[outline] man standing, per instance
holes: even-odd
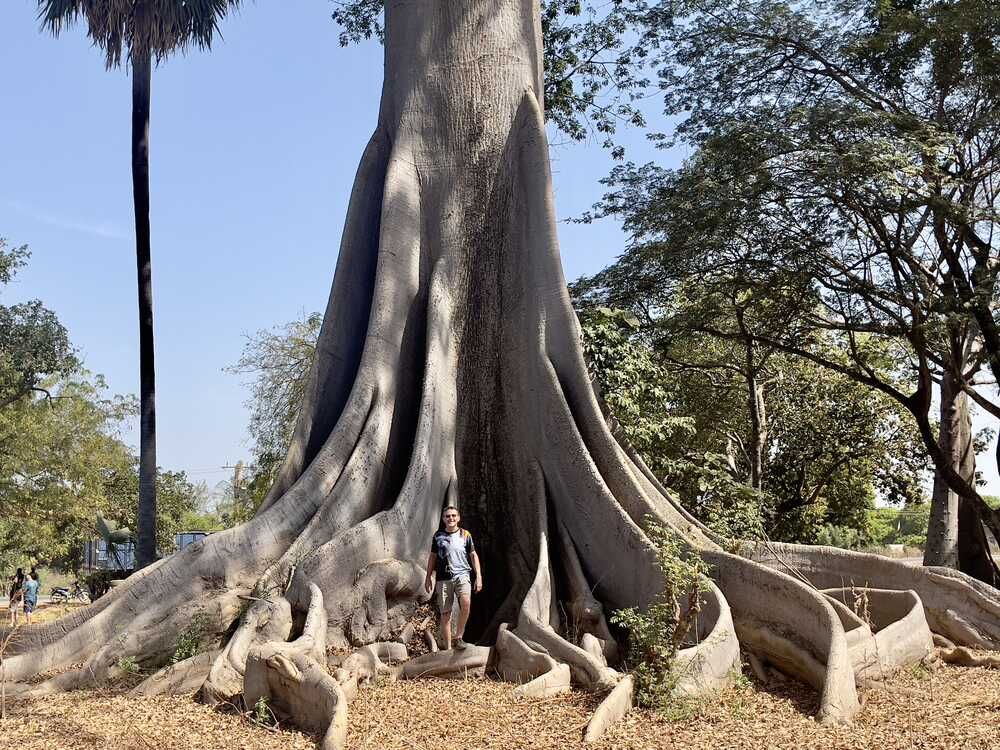
[[[450,505],[444,509],[442,517],[444,528],[435,533],[432,542],[424,585],[427,592],[434,591],[434,598],[441,615],[441,628],[444,640],[444,651],[452,648],[451,629],[452,610],[456,595],[459,603],[459,614],[455,636],[454,647],[459,650],[464,649],[466,645],[463,639],[464,631],[471,609],[472,584],[470,579],[471,573],[475,572],[475,590],[478,594],[482,589],[483,582],[480,564],[470,533],[459,527],[460,517],[458,509]],[[435,573],[437,578],[436,589],[432,583]]]

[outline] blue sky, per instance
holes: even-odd
[[[375,123],[382,78],[382,48],[375,42],[341,49],[328,0],[287,0],[250,3],[223,24],[223,37],[210,53],[193,52],[170,59],[153,72],[151,128],[151,211],[157,375],[158,463],[212,483],[229,475],[221,467],[247,457],[245,392],[240,377],[221,371],[238,359],[246,334],[324,308],[331,283],[349,193],[358,161]],[[5,0],[0,6],[0,90],[4,107],[0,128],[0,234],[14,244],[29,243],[33,258],[6,295],[11,299],[40,298],[61,317],[90,370],[104,374],[114,392],[138,393],[136,299],[130,172],[130,84],[125,71],[105,71],[101,52],[91,46],[81,25],[55,39],[38,29],[35,0]],[[600,196],[599,180],[613,164],[596,139],[552,148],[558,214],[563,219],[585,211]],[[592,226],[559,225],[564,266],[569,279],[603,268],[620,250],[624,239],[617,224],[607,221]],[[626,136],[637,156],[648,159],[654,152],[637,131]]]
[[[348,196],[360,155],[374,127],[382,78],[382,48],[375,42],[341,49],[328,0],[252,1],[225,23],[213,52],[178,55],[154,70],[151,124],[151,205],[157,380],[158,463],[212,484],[231,474],[221,467],[247,457],[245,389],[239,377],[222,371],[237,360],[248,334],[324,308],[331,283]],[[35,0],[6,0],[0,6],[0,91],[4,107],[0,123],[0,234],[13,244],[29,243],[33,258],[6,295],[10,299],[40,298],[61,317],[89,370],[104,374],[116,393],[138,393],[136,298],[130,174],[130,84],[125,71],[105,71],[102,54],[91,46],[81,25],[55,39],[38,29]],[[552,161],[559,218],[577,216],[601,196],[599,181],[613,164],[598,139],[576,144],[553,132]],[[621,250],[625,238],[613,220],[586,226],[559,224],[562,259],[568,280],[601,269]],[[631,159],[653,159],[655,150],[636,131],[621,134]],[[1000,491],[991,451],[982,462],[992,492]]]

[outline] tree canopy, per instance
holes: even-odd
[[[672,318],[671,303],[697,279],[697,314],[686,318],[687,325],[715,338],[743,345],[751,358],[778,351],[805,358],[884,394],[912,415],[924,449],[941,478],[998,534],[1000,519],[977,495],[973,476],[956,465],[932,410],[939,383],[948,380],[951,393],[964,391],[994,415],[997,300],[995,246],[998,125],[996,117],[1000,12],[994,3],[960,0],[953,2],[723,2],[696,0],[674,3],[645,29],[659,61],[657,76],[674,132],[653,134],[664,145],[683,142],[696,150],[680,169],[625,163],[607,178],[608,192],[593,215],[620,215],[633,238],[631,248],[604,276],[604,285],[633,300],[651,319]],[[985,562],[977,574],[992,579],[996,566]]]
[[[98,511],[121,526],[136,527],[136,499],[138,492],[137,458],[122,437],[123,422],[134,417],[138,407],[133,397],[111,395],[103,378],[83,370],[74,354],[67,330],[39,300],[0,307],[0,381],[5,389],[5,402],[0,413],[0,567],[40,562],[71,568],[80,563],[83,542],[96,538],[95,518]],[[156,481],[163,494],[159,507],[157,545],[164,552],[170,552],[185,513],[193,509],[194,489],[182,473],[160,470]],[[29,260],[27,248],[7,249],[0,244],[0,283],[9,283],[15,271]]]
[[[38,299],[11,305],[0,304],[0,411],[31,394],[45,392],[43,385],[46,378],[68,374],[78,366],[66,330],[52,311],[44,307]],[[0,237],[0,294],[30,257],[27,246],[11,248]]]

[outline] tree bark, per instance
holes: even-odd
[[[996,567],[989,548],[981,514],[977,502],[962,496],[952,490],[939,468],[935,473],[932,501],[924,559],[924,564],[956,568],[980,580],[992,583],[996,582]],[[970,487],[975,486],[975,459],[969,398],[953,369],[943,375],[940,392],[941,401],[938,445],[942,456],[947,462],[947,466]],[[960,346],[952,346],[953,351],[959,351]],[[959,359],[954,365],[962,365]]]
[[[155,379],[149,203],[149,128],[151,81],[151,53],[140,47],[132,51],[132,172],[136,249],[139,330],[140,410],[139,489],[137,523],[136,568],[146,567],[156,559],[156,468]]]
[[[764,456],[767,437],[767,424],[766,405],[763,385],[758,380],[758,372],[751,366],[747,373],[748,399],[750,419],[750,436],[751,484],[752,488],[759,491],[763,488],[764,468]]]
[[[972,453],[971,440],[971,426],[967,396],[962,390],[953,373],[949,372],[943,377],[940,392],[940,428],[938,442],[942,454],[965,481],[972,482],[974,475],[974,456],[971,461],[966,456]],[[950,488],[940,471],[935,471],[931,508],[923,564],[957,568],[959,564],[958,548],[959,542],[959,495]],[[968,473],[969,463],[973,463],[973,471]]]

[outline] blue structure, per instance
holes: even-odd
[[[83,568],[88,569],[98,569],[120,571],[134,570],[135,565],[135,554],[133,542],[109,545],[104,539],[85,542]],[[174,538],[175,546],[177,552],[207,536],[209,532],[199,531],[184,531],[176,534]]]

